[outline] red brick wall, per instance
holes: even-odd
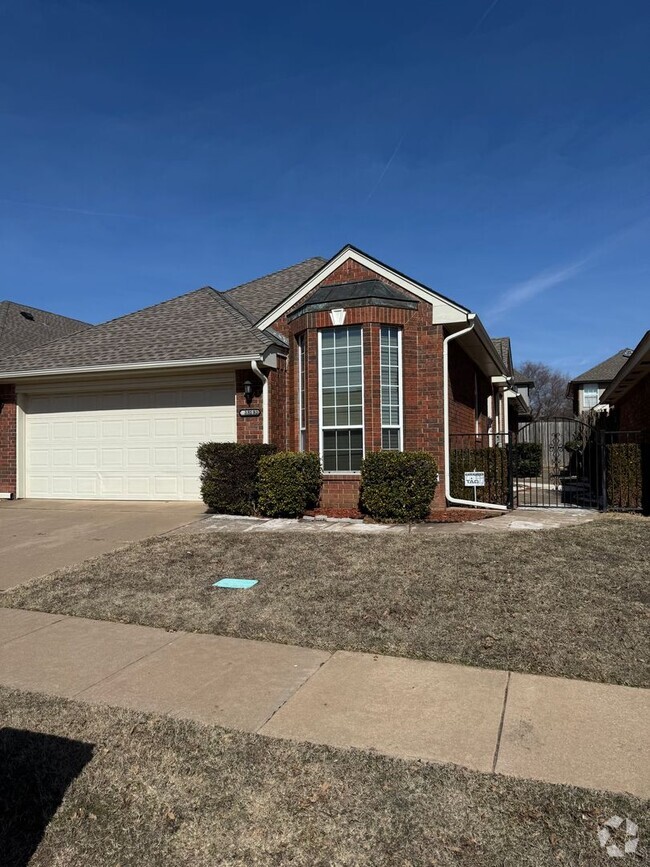
[[[321,286],[333,285],[368,280],[381,280],[389,285],[396,286],[394,284],[379,275],[375,272],[367,268],[353,259],[348,259],[319,284]],[[304,303],[304,298],[300,303]]]
[[[261,443],[263,439],[263,411],[261,390],[263,382],[249,368],[236,371],[236,404],[237,442],[246,444],[253,443]],[[243,417],[239,416],[239,410],[249,408],[244,395],[244,383],[249,379],[253,384],[257,392],[250,404],[250,408],[256,408],[260,410],[260,417]]]
[[[0,403],[4,404],[0,413],[0,493],[16,494],[16,404],[15,387],[6,385],[0,385]]]
[[[479,423],[479,432],[487,433],[487,399],[491,392],[492,386],[490,379],[482,373],[457,342],[452,341],[449,345],[450,429],[450,434],[462,434],[473,433],[476,428],[476,391],[478,391]]]
[[[650,374],[646,374],[616,405],[619,416],[619,425],[621,430],[633,431],[650,430]]]
[[[269,401],[269,442],[276,444],[282,451],[287,448],[289,420],[293,405],[293,397],[289,401],[289,384],[288,380],[289,374],[287,360],[279,357],[277,369],[264,371],[268,377]]]

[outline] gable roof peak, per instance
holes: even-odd
[[[631,355],[633,350],[627,348],[623,348],[608,358],[580,374],[572,379],[570,383],[603,382],[608,382],[612,381]]]

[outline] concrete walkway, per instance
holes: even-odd
[[[12,501],[0,500],[0,592],[26,580],[113,550],[125,544],[178,528],[205,515],[205,505],[198,502],[147,502],[56,500],[24,500]]]
[[[0,609],[0,683],[10,687],[48,693],[78,700],[169,714],[272,736],[343,747],[355,747],[404,758],[453,763],[482,771],[634,794],[650,797],[650,744],[646,733],[650,709],[650,690],[600,684],[359,653],[323,651],[227,637],[169,632],[160,629],[13,609]]]
[[[224,515],[207,515],[177,532],[282,532],[368,534],[400,534],[412,532],[421,535],[484,533],[498,533],[523,530],[543,530],[576,527],[598,519],[601,514],[593,510],[563,508],[553,509],[527,509],[522,508],[482,520],[453,523],[382,524],[367,523],[360,519],[329,519],[324,517],[295,519],[280,519],[252,518]]]

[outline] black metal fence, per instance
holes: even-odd
[[[513,500],[518,506],[541,507],[598,508],[600,503],[602,452],[595,436],[596,432],[592,425],[576,419],[553,417],[533,421],[523,426],[515,437],[513,478],[514,482]]]
[[[512,458],[509,435],[475,434],[456,434],[450,436],[450,489],[452,496],[461,499],[501,505],[512,506]]]
[[[450,436],[450,488],[452,496],[459,499],[517,507],[551,508],[558,507],[640,512],[650,514],[650,433],[646,431],[608,431],[577,419],[549,418],[528,423],[516,434],[455,434]]]

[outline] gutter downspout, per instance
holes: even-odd
[[[460,505],[478,506],[484,508],[506,511],[508,506],[480,502],[476,500],[468,500],[452,497],[450,489],[451,484],[450,473],[449,392],[448,357],[448,346],[450,342],[474,330],[476,313],[470,313],[467,318],[470,323],[468,327],[458,332],[448,335],[443,342],[443,372],[444,394],[444,459],[445,495],[448,503]]]
[[[262,408],[263,428],[263,443],[266,444],[269,442],[269,429],[268,406],[268,377],[259,370],[257,361],[253,360],[251,362],[251,368],[253,372],[263,383],[262,394],[263,410]]]

